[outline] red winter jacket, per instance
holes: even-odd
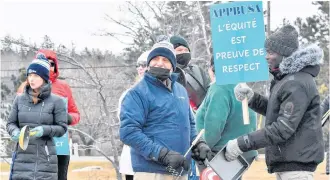
[[[40,49],[37,53],[41,52],[44,53],[47,59],[52,60],[54,61],[55,65],[55,72],[54,74],[50,74],[50,80],[52,83],[52,93],[68,99],[68,112],[71,117],[72,117],[72,121],[70,125],[74,125],[78,123],[80,120],[80,114],[74,100],[70,86],[64,81],[59,79],[57,79],[59,75],[58,64],[58,62],[56,54],[54,51],[44,49]],[[23,92],[26,84],[26,82],[24,82],[18,89],[17,93],[19,94]]]

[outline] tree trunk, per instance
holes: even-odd
[[[118,151],[116,147],[115,139],[112,126],[111,125],[109,129],[110,135],[110,141],[112,149],[112,153],[114,158],[114,167],[116,171],[117,177],[118,180],[121,180],[121,176],[119,172],[119,155]],[[106,102],[106,100],[100,90],[99,93],[99,94],[101,98],[103,106],[105,112],[107,117],[111,117]],[[113,122],[110,118],[110,124],[115,124],[115,122]]]
[[[267,36],[269,36],[271,31],[270,28],[270,3],[272,2],[268,1],[267,2]]]
[[[206,51],[209,59],[211,56],[210,47],[209,45],[207,36],[205,26],[206,28],[206,25],[204,17],[202,11],[202,7],[200,5],[199,1],[197,1],[198,8],[199,14],[202,24],[202,30],[204,39],[204,43],[206,47]]]

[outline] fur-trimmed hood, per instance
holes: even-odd
[[[312,44],[307,46],[301,47],[299,49],[292,53],[292,55],[283,59],[283,60],[280,64],[279,69],[282,74],[292,74],[300,71],[306,67],[309,66],[314,66],[319,65],[323,63],[323,51],[320,47],[315,44]],[[316,76],[318,73],[317,71],[317,74],[312,76]]]

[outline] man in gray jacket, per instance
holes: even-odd
[[[260,149],[265,147],[266,163],[270,174],[275,172],[278,180],[304,179],[309,180],[314,179],[314,172],[319,164],[324,160],[324,144],[322,138],[321,116],[320,105],[320,98],[314,78],[317,76],[320,70],[320,64],[323,57],[323,51],[316,45],[311,45],[304,47],[299,47],[298,38],[298,33],[294,27],[290,25],[286,25],[268,37],[264,44],[267,51],[266,59],[269,65],[270,72],[274,77],[271,83],[269,100],[259,94],[253,92],[251,88],[238,85],[235,88],[235,96],[240,101],[247,97],[251,109],[267,117],[265,127],[259,130],[229,141],[226,150],[226,159],[231,160],[236,158],[242,153],[247,151]]]

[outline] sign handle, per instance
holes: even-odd
[[[186,152],[184,156],[185,158],[187,156],[189,152],[192,148],[198,141],[202,136],[204,134],[205,130],[206,129],[202,129],[196,137],[194,141],[192,143],[190,147]]]
[[[248,101],[246,97],[242,102],[243,119],[243,121],[245,125],[250,124],[249,116],[248,105]]]
[[[247,98],[244,98],[243,102],[242,100],[242,105],[243,119],[244,125],[250,124],[249,115],[248,105],[248,101]],[[241,86],[244,87],[248,87],[246,83],[241,83]]]

